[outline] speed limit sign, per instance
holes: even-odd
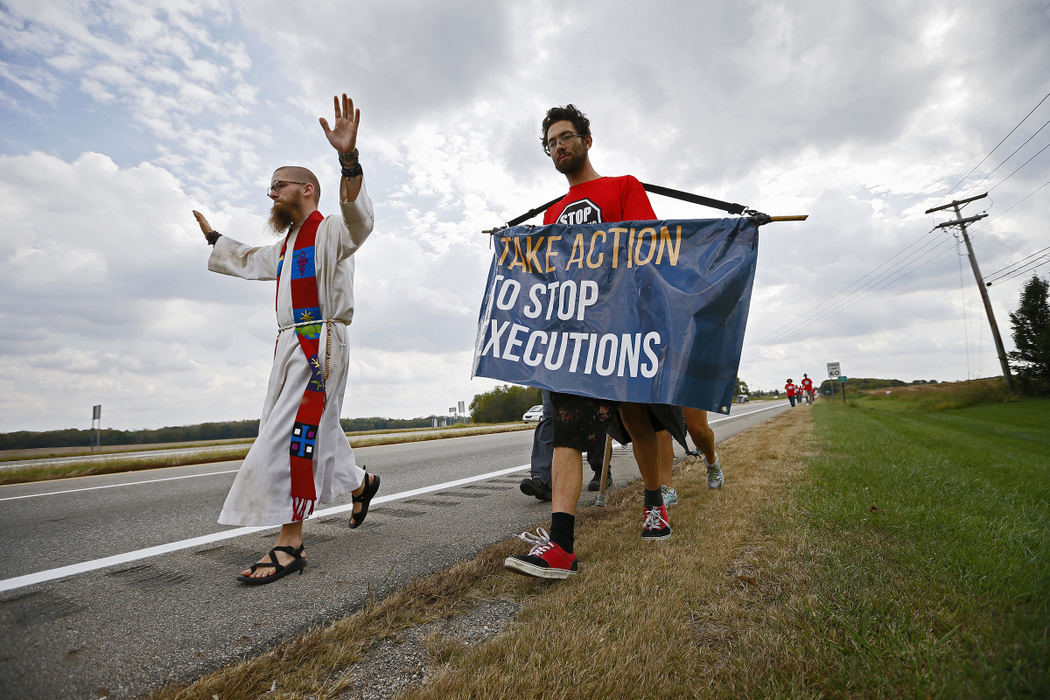
[[[827,367],[828,377],[832,379],[837,379],[840,375],[840,363],[836,362],[828,362]]]

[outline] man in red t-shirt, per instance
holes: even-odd
[[[813,384],[811,380],[805,372],[801,381],[801,389],[804,394],[807,405],[811,405],[813,401]]]
[[[793,408],[796,404],[796,392],[797,388],[790,377],[785,385],[785,390],[791,406]]]
[[[644,405],[552,392],[554,415],[554,456],[552,470],[552,517],[550,534],[538,527],[536,534],[524,533],[519,537],[533,546],[529,554],[507,557],[505,567],[518,573],[544,578],[563,579],[578,571],[574,547],[575,510],[582,490],[582,452],[595,436],[606,432],[617,410],[632,440],[635,457],[645,485],[643,540],[664,540],[672,534],[660,488],[659,466],[660,444],[649,409]],[[572,104],[549,109],[542,125],[542,142],[556,169],[566,176],[570,188],[568,194],[545,211],[544,223],[584,224],[656,219],[655,214],[640,182],[632,176],[604,177],[598,175],[589,160],[589,151],[593,142],[587,117]]]

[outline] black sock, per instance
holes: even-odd
[[[663,504],[663,497],[660,489],[654,490],[644,489],[644,506],[648,508],[661,505]]]
[[[574,541],[574,528],[575,518],[572,514],[561,512],[553,512],[551,516],[551,524],[550,537],[551,541],[557,544],[568,553],[573,553]]]

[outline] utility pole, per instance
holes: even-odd
[[[1011,377],[1006,354],[983,279],[967,232],[966,225],[987,217],[987,214],[979,214],[972,217],[962,218],[960,206],[987,197],[987,193],[962,200],[957,200],[945,205],[926,210],[926,214],[946,209],[952,207],[958,219],[940,224],[935,228],[943,228],[959,225],[977,285],[980,292],[1001,366],[1004,379],[1007,389],[1011,389]]]

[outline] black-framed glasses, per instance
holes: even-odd
[[[557,145],[567,146],[573,138],[582,137],[582,134],[572,133],[564,133],[556,137],[549,139],[544,145],[544,152],[548,155],[550,155]]]
[[[267,191],[267,195],[278,192],[286,185],[291,184],[297,184],[304,185],[309,183],[296,181],[274,180],[271,183]]]

